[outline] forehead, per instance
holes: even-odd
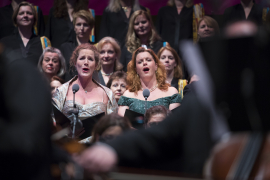
[[[78,56],[86,56],[84,55],[90,56],[94,56],[94,52],[92,50],[88,49],[81,49],[78,54],[80,55]]]
[[[162,52],[161,56],[162,55],[169,55],[173,56],[172,52],[166,49]]]
[[[19,12],[24,11],[31,11],[32,13],[32,10],[30,6],[26,5],[23,6],[22,5],[19,9]]]
[[[164,118],[165,120],[166,115],[161,113],[157,114],[152,115],[149,122],[158,122],[163,120]]]
[[[87,23],[88,24],[86,19],[83,17],[80,16],[76,18],[76,23]]]
[[[145,59],[145,58],[149,58],[153,59],[152,55],[148,52],[142,52],[138,54],[136,58],[136,60]]]
[[[135,18],[135,22],[144,21],[148,19],[144,16],[146,15],[139,15]]]
[[[63,85],[59,82],[60,81],[54,80],[49,84],[54,87]]]
[[[112,83],[112,84],[115,83],[126,83],[126,80],[123,78],[117,78],[113,80]]]
[[[46,52],[44,55],[44,57],[58,57],[58,54],[53,52]]]
[[[110,49],[114,50],[114,48],[112,44],[108,42],[106,43],[102,46],[103,51],[105,49]]]

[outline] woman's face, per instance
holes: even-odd
[[[95,57],[94,56],[94,52],[92,50],[88,49],[81,49],[78,56],[75,67],[78,73],[78,76],[83,77],[88,77],[92,76],[94,71],[96,67]]]
[[[134,22],[134,30],[137,36],[139,37],[144,36],[149,34],[151,30],[151,26],[150,23],[144,15],[141,15],[137,16]]]
[[[52,95],[54,93],[56,89],[62,85],[61,82],[57,81],[58,80],[53,80],[53,82],[52,80],[50,84],[52,91]]]
[[[136,71],[140,78],[147,77],[153,77],[155,74],[156,69],[157,71],[157,65],[153,58],[151,54],[147,52],[142,52],[138,54],[136,58]]]
[[[77,37],[80,38],[89,38],[92,28],[91,26],[90,28],[90,26],[84,18],[78,17],[76,20],[75,26],[74,29]]]
[[[100,58],[102,65],[113,65],[116,59],[117,55],[112,45],[113,44],[107,43],[103,45],[101,50],[100,53]]]
[[[171,51],[170,51],[166,49],[161,53],[160,60],[164,65],[166,70],[166,71],[170,71],[174,70],[174,69],[177,65],[176,61]]]
[[[203,19],[199,25],[198,34],[200,38],[210,37],[215,35],[215,31],[213,27],[207,25]]]
[[[126,90],[126,83],[125,79],[116,79],[114,80],[113,80],[110,88],[112,91],[114,95],[116,100],[118,101],[123,94]]]
[[[21,26],[33,26],[34,22],[34,15],[30,6],[21,6],[18,12],[16,20],[17,22],[18,27]]]
[[[47,51],[44,55],[42,63],[42,67],[43,71],[45,74],[50,74],[48,75],[53,76],[57,74],[60,68],[60,62],[59,57],[57,53],[48,52]]]

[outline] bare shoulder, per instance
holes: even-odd
[[[123,95],[124,96],[132,98],[134,97],[134,92],[130,92],[129,90],[126,90]]]
[[[178,92],[176,88],[174,87],[169,87],[168,89],[168,93],[170,96],[176,94],[178,94]]]

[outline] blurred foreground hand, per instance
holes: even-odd
[[[73,156],[74,161],[87,170],[88,172],[95,173],[107,172],[113,169],[117,163],[117,156],[115,152],[110,146],[106,145],[104,145],[100,143],[84,150],[81,154]]]

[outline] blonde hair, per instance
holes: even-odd
[[[199,21],[198,23],[198,27],[197,32],[198,30],[199,32],[200,24],[203,20],[207,26],[210,26],[214,28],[215,34],[215,35],[219,35],[220,33],[219,25],[218,24],[216,20],[211,17],[207,16],[203,16]],[[198,42],[200,38],[201,37],[198,37]]]
[[[110,0],[109,3],[109,4],[106,9],[112,12],[116,12],[120,11],[122,7],[121,8],[120,0]],[[133,7],[132,7],[134,11],[139,10],[141,9],[139,4],[138,0],[132,0]]]
[[[74,12],[73,19],[73,25],[75,28],[76,21],[78,17],[85,19],[88,25],[92,28],[93,28],[95,24],[95,20],[92,14],[88,9],[88,11],[86,10],[81,10],[79,11],[75,13]]]
[[[114,50],[116,54],[116,59],[114,63],[114,71],[113,69],[114,73],[116,71],[121,71],[123,68],[123,66],[119,61],[121,54],[121,49],[119,44],[114,38],[110,37],[105,37],[101,39],[97,45],[97,49],[99,53],[102,49],[102,48],[105,44],[109,44],[108,43],[112,45]],[[101,66],[101,62],[100,62],[97,68],[97,70],[100,70],[102,65]]]
[[[174,78],[181,79],[183,76],[182,67],[182,63],[180,58],[175,50],[167,43],[166,42],[166,46],[161,48],[157,54],[157,56],[160,60],[161,54],[162,54],[164,50],[168,50],[169,51],[173,54],[175,61],[177,65],[178,66],[174,67]]]
[[[149,39],[150,43],[150,48],[157,40],[161,39],[157,33],[154,28],[154,25],[152,21],[151,17],[149,13],[143,10],[138,10],[133,13],[130,19],[129,26],[126,38],[126,46],[128,51],[132,53],[141,46],[141,44],[140,40],[136,35],[136,34],[134,30],[134,22],[136,18],[140,15],[144,15],[145,17],[149,22],[151,26],[151,35]]]
[[[188,7],[190,7],[194,5],[193,0],[186,0],[185,6]],[[169,0],[167,3],[168,6],[175,6],[175,4],[174,0]]]
[[[142,47],[140,47],[133,53],[132,60],[128,63],[127,74],[127,89],[131,92],[135,92],[136,95],[138,91],[141,90],[141,82],[139,76],[137,75],[136,68],[136,58],[138,54],[143,52],[147,52],[152,56],[154,60],[157,65],[156,77],[158,85],[158,88],[161,90],[167,91],[169,86],[171,86],[167,83],[166,82],[166,71],[164,66],[156,55],[153,50],[149,49],[146,49]]]

